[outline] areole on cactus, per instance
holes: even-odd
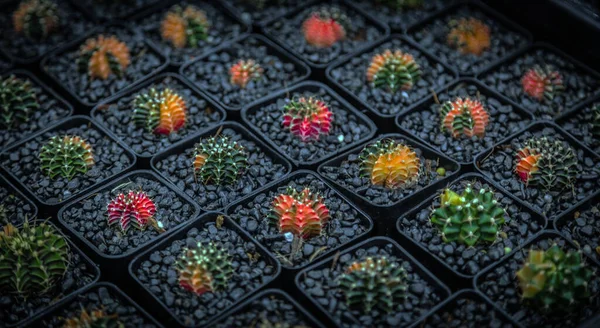
[[[243,146],[237,142],[232,140],[227,136],[218,136],[203,139],[195,146],[194,163],[193,162],[195,176],[205,184],[213,183],[219,185],[230,185],[236,182],[239,176],[245,171],[247,164],[247,155]]]
[[[481,55],[484,51],[490,47],[490,29],[486,24],[479,20],[472,17],[467,18],[463,17],[449,22],[449,28],[450,30],[447,36],[447,41],[450,46],[456,49],[463,54]]]
[[[328,106],[323,100],[313,97],[298,97],[292,99],[284,106],[283,110],[284,114],[282,123],[284,127],[289,129],[292,133],[300,138],[304,142],[319,140],[320,136],[329,134],[333,118],[333,115]]]
[[[264,70],[255,60],[251,59],[245,60],[241,58],[236,64],[232,65],[229,72],[230,76],[230,83],[237,86],[241,88],[246,88],[247,84],[251,81],[255,81],[260,79],[263,75]]]
[[[92,146],[86,141],[78,136],[64,135],[66,136],[54,136],[45,144],[42,147],[39,154],[40,165],[41,171],[52,179],[58,176],[70,180],[78,174],[85,174],[95,163]]]
[[[39,40],[47,38],[48,36],[59,28],[59,22],[58,9],[55,3],[49,0],[25,0],[20,3],[18,8],[13,14],[13,25],[14,29],[17,33],[22,34],[28,38],[34,40]]]
[[[125,70],[130,65],[130,53],[129,49],[125,43],[121,41],[115,36],[108,36],[100,35],[96,38],[90,38],[79,48],[79,57],[77,60],[77,66],[81,72],[87,72],[91,79],[96,78],[106,80],[112,73],[118,77],[122,76]]]
[[[531,97],[539,101],[548,100],[546,101],[551,101],[564,90],[563,79],[561,74],[550,65],[539,66],[541,65],[536,65],[527,71],[521,80],[523,91]]]
[[[325,48],[333,46],[336,43],[345,39],[347,35],[350,24],[349,18],[344,14],[340,8],[333,6],[324,6],[310,14],[308,18],[304,22],[302,28],[306,42],[314,47]]]
[[[192,5],[187,5],[184,10],[180,5],[175,5],[168,12],[161,23],[161,35],[163,39],[172,43],[174,47],[179,48],[190,47],[194,48],[198,47],[198,42],[202,40],[206,40],[208,36],[208,29],[210,25],[205,12]]]
[[[16,76],[12,75],[0,79],[0,126],[4,129],[9,129],[17,126],[22,123],[28,122],[32,112],[40,108],[40,104],[38,103],[36,94],[29,80],[17,78]]]
[[[199,241],[195,248],[185,248],[176,263],[176,268],[179,275],[179,283],[181,287],[198,295],[208,292],[215,292],[225,290],[233,273],[233,268],[231,264],[231,257],[228,252],[222,245],[211,242],[207,244],[203,244]]]
[[[144,230],[153,218],[153,217],[156,212],[156,207],[153,201],[143,191],[130,191],[127,193],[121,193],[112,200],[107,206],[108,220],[108,225],[111,226],[118,223],[123,232],[127,232],[130,226],[132,226],[139,230]]]
[[[381,88],[385,88],[392,92],[399,90],[410,90],[420,78],[422,74],[420,67],[416,62],[411,54],[402,52],[401,50],[392,51],[388,49],[381,53],[373,56],[371,63],[367,71],[366,78],[374,87]]]
[[[138,127],[144,128],[148,131],[157,134],[167,135],[180,129],[186,124],[186,104],[183,98],[179,94],[168,88],[159,91],[152,87],[148,92],[138,94],[134,101],[133,120]]]
[[[90,312],[88,312],[83,306],[78,317],[72,317],[65,320],[63,324],[62,328],[125,328],[125,325],[120,321],[117,313],[109,315],[101,309],[97,309]]]
[[[440,113],[442,124],[441,131],[449,131],[455,139],[463,135],[467,137],[471,137],[475,136],[481,138],[485,135],[486,128],[489,122],[489,115],[480,101],[469,98],[462,98],[458,97],[453,101],[447,101],[440,106]]]
[[[322,197],[317,193],[312,192],[309,188],[304,188],[300,193],[294,187],[288,187],[287,192],[274,198],[271,218],[279,227],[280,233],[291,233],[295,236],[300,238],[307,239],[320,235],[330,218],[330,213]]]
[[[420,158],[409,146],[391,139],[384,139],[366,146],[359,155],[361,176],[369,177],[372,184],[381,186],[392,189],[404,188],[413,184],[418,180],[420,169]]]

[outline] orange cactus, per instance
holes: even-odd
[[[13,23],[14,29],[17,33],[22,34],[31,39],[43,39],[58,29],[59,25],[58,10],[56,4],[51,1],[45,0],[25,0],[27,1],[22,1],[17,9],[13,14]]]
[[[524,147],[518,151],[517,156],[517,163],[515,169],[515,171],[520,178],[524,182],[528,182],[532,174],[538,171],[538,162],[541,156],[536,150],[528,147]]]
[[[183,48],[187,46],[194,47],[198,47],[198,40],[205,40],[208,36],[207,31],[209,24],[205,12],[191,5],[186,6],[184,10],[180,6],[176,5],[166,15],[161,24],[161,35],[163,39],[172,43],[175,48]]]
[[[364,148],[359,155],[361,175],[369,177],[373,185],[377,185],[392,189],[396,189],[406,187],[411,185],[418,180],[420,169],[420,159],[414,151],[406,145],[389,140],[381,140]]]
[[[252,80],[259,80],[263,73],[263,68],[257,63],[254,60],[250,59],[248,60],[240,60],[230,68],[230,83],[238,86],[244,89],[248,83]]]
[[[324,48],[330,47],[334,44],[346,38],[346,30],[345,26],[348,20],[346,16],[341,13],[339,9],[334,7],[330,8],[325,7],[315,12],[311,13],[310,17],[304,21],[302,28],[307,43],[315,47]]]
[[[448,44],[458,50],[463,54],[472,54],[478,56],[482,54],[490,45],[490,28],[481,21],[471,17],[472,18],[461,18],[450,22],[450,31],[447,37]]]
[[[329,211],[323,201],[322,197],[315,193],[312,193],[309,188],[305,188],[302,192],[298,193],[295,188],[289,187],[286,194],[282,194],[276,197],[273,202],[273,212],[271,216],[278,224],[281,233],[291,233],[296,236],[301,238],[308,239],[321,234],[321,232],[330,217]]]
[[[148,93],[140,94],[136,97],[134,104],[133,119],[137,126],[146,128],[147,130],[157,134],[162,134],[167,135],[180,129],[185,125],[186,119],[186,104],[182,97],[169,88],[165,89],[160,92],[153,88]]]
[[[485,131],[489,121],[489,114],[485,110],[480,101],[467,98],[456,98],[453,102],[449,101],[443,104],[440,111],[442,122],[442,130],[446,130],[451,132],[453,137],[456,138],[463,134],[468,137],[476,136],[481,138],[485,135]]]
[[[112,74],[121,76],[123,72],[130,64],[130,53],[129,49],[125,43],[120,41],[116,36],[105,37],[104,35],[100,35],[96,38],[89,38],[80,48],[80,56],[77,63],[80,71],[87,71],[91,78],[99,78],[105,80]]]

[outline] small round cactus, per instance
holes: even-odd
[[[479,241],[491,243],[495,242],[499,236],[501,227],[505,222],[506,212],[494,198],[494,194],[492,191],[482,188],[476,191],[471,184],[467,184],[463,192],[459,194],[449,189],[445,189],[440,198],[440,206],[433,211],[430,221],[441,230],[442,237],[445,242],[457,242],[469,246],[473,246]]]
[[[413,9],[418,8],[423,6],[424,2],[424,0],[377,0],[377,2],[399,11]]]
[[[108,217],[108,225],[111,226],[118,223],[122,231],[126,233],[130,226],[132,226],[139,230],[144,230],[156,212],[156,207],[153,201],[143,191],[129,191],[127,194],[121,193],[110,202],[107,207]]]
[[[536,65],[527,71],[521,81],[524,93],[541,102],[545,100],[551,101],[564,90],[563,79],[560,73],[550,65],[540,66],[541,65]]]
[[[255,81],[260,79],[263,75],[264,71],[262,67],[253,59],[247,60],[239,60],[236,64],[232,65],[229,72],[230,76],[230,83],[244,89],[250,81]]]
[[[392,92],[399,90],[410,90],[420,78],[422,74],[420,67],[415,61],[412,55],[404,53],[400,50],[392,51],[388,49],[381,53],[376,55],[372,58],[371,63],[367,71],[366,78],[368,82],[372,83],[373,87],[380,88],[385,88]]]
[[[233,274],[233,268],[231,264],[231,257],[225,248],[212,242],[205,244],[198,242],[195,248],[186,248],[176,263],[176,267],[179,274],[179,282],[181,287],[198,295],[208,292],[213,292],[222,291],[226,289],[230,278]]]
[[[58,176],[70,180],[78,174],[85,174],[95,163],[91,145],[83,139],[78,136],[64,135],[66,136],[54,136],[42,147],[39,156],[41,171],[52,179]]]
[[[30,81],[17,78],[13,75],[4,78],[0,78],[0,127],[7,129],[19,126],[19,124],[27,122],[32,112],[40,108],[37,98]]]
[[[185,125],[186,119],[186,104],[183,98],[171,89],[167,88],[161,91],[152,88],[148,92],[137,95],[134,101],[133,120],[138,127],[141,127],[152,133],[167,135],[180,129]]]
[[[584,262],[580,251],[563,251],[558,245],[554,245],[547,250],[530,250],[523,266],[516,274],[522,294],[523,300],[546,312],[567,312],[582,302],[587,302],[591,296],[588,284],[594,273]]]
[[[333,46],[336,43],[345,39],[347,35],[350,22],[349,18],[344,14],[340,8],[333,6],[325,6],[311,13],[309,17],[304,22],[302,27],[303,29],[305,39],[308,44],[320,48],[325,48]]]
[[[320,136],[329,134],[331,127],[333,115],[328,106],[324,101],[313,97],[299,97],[291,100],[283,107],[283,126],[289,129],[292,133],[300,138],[304,142],[319,140]]]
[[[449,28],[450,30],[447,36],[447,41],[450,46],[456,49],[463,54],[481,55],[484,51],[490,47],[490,28],[481,21],[471,17],[472,18],[461,18],[457,20],[453,20],[449,22]]]
[[[22,34],[26,37],[33,40],[41,40],[46,38],[52,33],[58,29],[59,25],[59,19],[57,6],[54,2],[47,0],[23,0],[13,15],[13,23],[14,29],[17,33]]]
[[[271,219],[278,224],[281,233],[291,233],[295,236],[305,239],[320,235],[324,228],[330,217],[329,211],[320,195],[312,192],[308,187],[299,192],[294,187],[288,187],[286,193],[278,195],[273,202],[273,206],[271,215]]]
[[[573,149],[561,140],[553,140],[546,137],[528,139],[524,147],[517,152],[516,157],[515,171],[521,180],[527,184],[535,187],[539,186],[547,190],[561,190],[572,186],[577,176],[577,158]]]
[[[205,184],[213,183],[217,185],[230,185],[236,182],[239,176],[244,172],[247,165],[247,155],[243,146],[235,141],[231,141],[229,137],[225,136],[218,136],[202,139],[195,147],[195,153],[194,168],[195,176]]]
[[[384,139],[376,142],[365,147],[359,155],[361,175],[370,178],[372,184],[381,186],[392,189],[396,189],[408,187],[418,181],[420,169],[420,159],[416,153],[408,146],[390,139]]]
[[[161,35],[163,39],[172,43],[174,47],[179,48],[189,47],[194,48],[198,47],[199,41],[207,39],[208,35],[209,22],[206,16],[205,12],[192,5],[187,5],[184,10],[180,5],[174,5],[166,15],[161,24]]]
[[[130,63],[130,53],[129,49],[125,43],[120,41],[116,36],[108,36],[100,35],[96,38],[90,38],[79,48],[79,57],[77,60],[77,66],[81,72],[86,72],[92,78],[98,78],[104,80],[108,78],[111,74],[121,77]]]
[[[125,326],[119,319],[117,314],[108,315],[104,311],[99,309],[95,310],[90,313],[83,307],[78,317],[73,317],[65,320],[62,328],[125,328]]]
[[[351,308],[363,308],[363,313],[368,314],[373,309],[377,309],[385,313],[391,312],[403,301],[406,296],[407,287],[407,275],[403,267],[393,260],[386,257],[367,257],[365,260],[351,264],[339,278],[339,287],[345,296],[347,305]]]
[[[485,131],[489,121],[489,115],[482,105],[480,101],[469,98],[457,98],[453,101],[448,101],[440,106],[440,113],[442,124],[441,130],[450,132],[455,139],[463,135],[469,138],[475,136],[481,138],[485,135]]]
[[[596,138],[600,138],[600,104],[594,104],[592,108],[592,117],[591,126],[590,130],[592,133]]]

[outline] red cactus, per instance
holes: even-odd
[[[120,194],[110,202],[107,209],[108,213],[108,224],[112,225],[118,222],[123,232],[126,232],[131,225],[140,230],[146,229],[145,228],[156,211],[155,203],[143,192],[128,191],[130,192],[127,194]]]
[[[523,182],[528,182],[532,174],[538,171],[537,163],[541,156],[536,150],[528,147],[524,147],[518,151],[517,156],[517,164],[514,170]]]
[[[284,107],[283,126],[290,129],[293,134],[299,136],[303,142],[318,139],[320,135],[325,135],[330,132],[332,120],[332,114],[325,102],[312,97],[307,98],[302,97],[292,100]]]
[[[230,68],[230,83],[238,86],[244,89],[248,83],[252,80],[258,80],[262,75],[264,71],[262,67],[257,63],[251,59],[249,60],[240,60]]]
[[[347,19],[337,8],[323,8],[320,10],[312,13],[309,18],[304,21],[303,26],[304,35],[307,43],[313,46],[323,48],[330,47],[337,42],[346,38],[346,29],[343,25]]]
[[[468,137],[476,136],[479,137],[483,137],[489,121],[489,115],[485,110],[480,101],[467,98],[457,98],[452,102],[448,101],[441,106],[442,125],[442,129],[450,131],[455,138],[463,134]]]
[[[521,80],[523,89],[524,92],[530,96],[540,101],[545,99],[552,100],[556,95],[558,93],[564,89],[562,76],[559,72],[555,70],[549,65],[542,67],[537,65],[527,71]]]
[[[276,197],[273,202],[273,219],[277,220],[281,233],[291,233],[296,236],[306,239],[319,235],[330,217],[328,208],[325,205],[322,197],[317,194],[311,192],[309,188],[305,188],[300,194],[294,189],[290,187],[286,194],[282,194]]]

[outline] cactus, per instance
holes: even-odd
[[[534,137],[526,141],[525,146],[518,151],[516,155],[516,160],[515,171],[521,180],[527,184],[536,187],[541,187],[545,190],[561,190],[572,186],[577,176],[577,158],[573,149],[560,140],[555,140],[544,137],[538,138]]]
[[[131,225],[138,230],[144,230],[156,212],[156,207],[153,201],[143,192],[130,191],[126,194],[121,193],[110,202],[107,207],[108,217],[108,225],[111,226],[118,222],[123,232],[126,232]]]
[[[420,159],[414,151],[408,146],[390,139],[384,139],[376,142],[365,147],[359,155],[361,176],[369,177],[372,184],[382,186],[386,188],[395,189],[404,188],[409,186],[418,181],[420,169]]]
[[[41,149],[39,156],[41,170],[53,180],[57,175],[70,180],[79,173],[84,174],[95,164],[91,145],[83,139],[78,136],[64,135],[66,136],[53,136]]]
[[[6,225],[0,235],[0,290],[5,295],[9,293],[15,293],[20,296],[26,298],[30,296],[40,296],[51,290],[64,275],[68,268],[70,261],[69,247],[65,239],[51,226],[45,223],[30,224],[27,220],[20,229],[10,224]]]
[[[461,18],[457,20],[453,20],[449,22],[449,26],[450,30],[447,36],[447,41],[450,46],[456,49],[463,54],[481,55],[484,51],[490,47],[490,28],[481,21],[471,17],[472,18]]]
[[[569,312],[581,302],[587,302],[591,296],[588,284],[594,273],[584,262],[580,251],[564,251],[556,244],[546,250],[530,250],[522,268],[516,274],[522,294],[523,300],[530,303],[545,312],[558,311],[562,313]]]
[[[191,291],[198,295],[208,292],[222,291],[226,289],[230,278],[233,274],[233,268],[231,264],[231,258],[227,250],[221,246],[211,242],[205,245],[198,241],[196,248],[186,248],[176,263],[176,267],[179,274],[179,280],[180,286],[187,290]]]
[[[329,211],[320,195],[312,192],[308,187],[299,192],[294,187],[288,187],[286,193],[278,195],[274,200],[271,215],[271,219],[278,224],[281,233],[291,233],[295,236],[305,239],[320,235],[330,217]]]
[[[157,134],[169,135],[170,133],[175,132],[182,128],[186,122],[186,104],[183,98],[179,94],[168,88],[161,91],[151,88],[148,92],[137,95],[134,101],[133,120],[137,126],[145,129],[149,132]]]
[[[469,98],[457,98],[453,101],[448,101],[441,105],[440,109],[440,113],[442,124],[441,130],[450,132],[455,139],[463,135],[469,138],[475,136],[481,138],[485,135],[485,131],[489,121],[489,115],[482,105],[480,101]]]
[[[174,5],[166,15],[161,24],[161,35],[163,39],[172,43],[174,47],[179,48],[189,47],[194,48],[198,47],[198,42],[202,40],[206,40],[208,36],[209,23],[205,12],[192,5],[187,5],[184,10],[180,5]]]
[[[349,30],[350,20],[340,8],[333,6],[324,6],[316,11],[312,12],[308,18],[304,21],[302,26],[305,39],[308,44],[320,48],[325,48],[333,46],[336,43],[345,39]]]
[[[303,142],[314,141],[318,140],[320,136],[329,134],[331,127],[333,115],[328,106],[324,101],[313,97],[299,97],[291,100],[284,106],[283,126],[291,131],[291,133],[299,137]]]
[[[372,57],[371,63],[367,71],[366,78],[368,82],[372,83],[373,87],[379,88],[384,87],[393,92],[399,90],[410,90],[420,78],[422,74],[420,67],[415,61],[412,55],[404,53],[400,50],[392,51],[388,49],[383,52]]]
[[[47,0],[25,0],[20,3],[18,8],[13,14],[13,24],[15,32],[19,33],[32,40],[42,40],[46,38],[52,33],[58,29],[59,23],[58,8],[54,2]]]
[[[252,59],[247,60],[239,60],[236,64],[232,65],[229,71],[230,77],[230,83],[237,86],[241,88],[245,88],[250,81],[255,81],[260,79],[263,75],[264,70],[257,62]]]
[[[521,81],[524,92],[531,97],[541,102],[544,100],[551,101],[560,93],[564,90],[563,80],[561,74],[550,65],[541,66],[536,65],[526,72]]]
[[[424,0],[377,0],[377,2],[399,11],[413,9],[418,8],[423,6],[424,2]]]
[[[247,155],[243,146],[235,141],[231,141],[228,136],[219,136],[215,137],[205,138],[195,145],[195,153],[194,168],[195,176],[205,184],[213,183],[218,185],[222,184],[226,185],[230,185],[236,182],[239,175],[243,174],[247,165]]]
[[[82,307],[79,317],[73,317],[65,320],[62,328],[125,328],[125,326],[119,319],[117,313],[110,315],[106,314],[102,309],[95,310],[90,313],[84,308]]]
[[[463,192],[459,194],[449,189],[445,189],[440,198],[440,206],[433,211],[430,220],[432,224],[438,227],[442,233],[442,237],[445,242],[457,242],[469,246],[473,246],[479,241],[491,243],[495,242],[498,238],[500,234],[500,228],[505,222],[506,212],[494,198],[494,194],[491,190],[483,189],[475,190],[471,184],[467,184]]]
[[[19,124],[27,122],[32,112],[40,108],[36,94],[29,80],[20,79],[12,75],[4,78],[0,78],[0,127],[7,129],[18,126]]]
[[[407,284],[407,275],[403,267],[391,259],[384,257],[375,258],[371,257],[367,257],[364,261],[352,263],[339,278],[339,287],[345,296],[348,307],[353,308],[363,307],[365,315],[370,313],[372,309],[377,309],[385,313],[392,312],[398,304],[402,302],[406,296]]]
[[[592,108],[592,119],[590,131],[596,138],[600,138],[600,104],[594,104]]]
[[[79,48],[79,57],[77,60],[77,66],[80,72],[87,72],[91,79],[96,78],[106,80],[112,73],[120,78],[130,63],[130,53],[129,49],[125,43],[120,41],[116,36],[105,37],[104,35],[100,35],[96,38],[90,38]]]

